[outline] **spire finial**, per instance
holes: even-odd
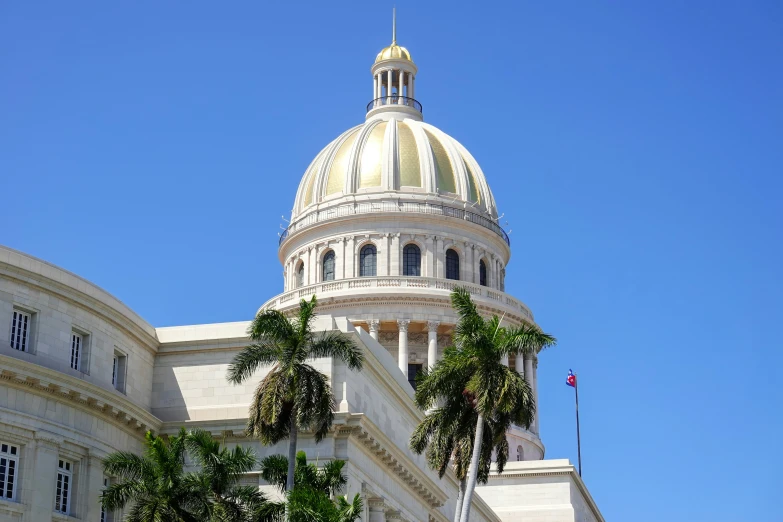
[[[393,32],[392,45],[396,45],[396,6],[393,6]]]

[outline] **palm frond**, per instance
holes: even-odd
[[[240,351],[233,359],[227,371],[227,380],[234,384],[240,384],[248,378],[261,366],[272,365],[280,362],[282,358],[282,350],[270,341],[265,339],[260,339]]]
[[[330,357],[344,362],[351,370],[358,371],[362,369],[364,358],[361,349],[348,337],[340,331],[329,331],[322,334],[319,339],[315,340],[312,344],[309,353],[311,357]]]

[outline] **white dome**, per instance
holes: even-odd
[[[494,200],[481,168],[469,152],[457,141],[433,126],[398,113],[398,117],[375,117],[343,133],[320,152],[307,169],[299,186],[292,214],[292,220],[323,203],[352,195],[373,198],[373,194],[387,199],[390,195],[420,196],[429,199],[436,197],[444,203],[460,205],[493,218],[498,217]]]

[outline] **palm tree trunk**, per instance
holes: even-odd
[[[479,461],[482,443],[484,424],[483,415],[479,413],[476,427],[474,445],[467,479],[466,490],[464,496],[461,516],[459,522],[469,522],[469,514],[471,506],[473,494],[476,486]]]
[[[294,487],[294,481],[297,446],[297,427],[295,411],[292,415],[291,424],[289,434],[288,469],[286,480],[286,492],[291,492]],[[289,522],[290,520],[289,502],[286,499],[285,508],[285,522]]]
[[[453,518],[453,522],[458,522],[461,514],[462,508],[466,487],[466,478],[464,477],[460,480],[456,507],[455,514]]]

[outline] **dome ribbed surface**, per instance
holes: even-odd
[[[417,120],[391,118],[387,122],[378,117],[346,131],[324,148],[311,163],[301,180],[292,214],[293,219],[306,212],[310,207],[348,195],[389,197],[390,193],[418,195],[441,199],[445,203],[465,203],[475,211],[482,212],[492,217],[497,216],[494,199],[481,168],[469,152],[457,141],[433,126]]]

